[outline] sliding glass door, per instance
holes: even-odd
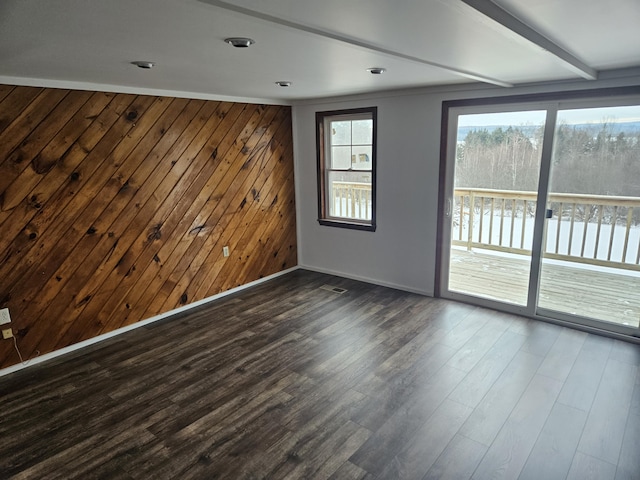
[[[440,291],[442,296],[528,315],[556,319],[608,329],[628,334],[637,334],[640,321],[640,98],[626,98],[616,106],[596,104],[552,102],[502,106],[465,106],[449,109],[443,211]]]
[[[640,319],[640,105],[558,110],[547,200],[547,223],[540,275],[538,310],[555,316],[552,312],[638,328]]]
[[[458,115],[457,122],[455,153],[454,187],[451,205],[451,235],[449,257],[449,291],[519,305],[527,304],[534,222],[541,157],[541,151],[546,115],[545,110],[521,110],[521,111]]]

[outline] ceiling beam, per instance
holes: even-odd
[[[533,43],[552,54],[564,62],[568,68],[582,77],[589,80],[596,80],[598,75],[597,70],[589,66],[561,47],[490,0],[461,0],[466,4],[521,37]]]
[[[445,70],[457,75],[477,81],[504,87],[513,87],[511,83],[496,79],[472,72],[437,63],[365,42],[361,40],[334,32],[287,20],[271,15],[229,3],[222,0],[198,0],[201,2],[279,25],[351,45],[379,53]]]

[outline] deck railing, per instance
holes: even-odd
[[[631,197],[553,193],[549,199],[552,215],[546,222],[543,256],[547,258],[640,271],[640,197]],[[478,248],[518,254],[531,254],[537,196],[536,192],[459,188],[454,192],[452,243],[469,249]]]
[[[372,194],[371,183],[355,182],[331,181],[332,188],[331,193],[332,216],[365,220],[371,220],[372,206]]]

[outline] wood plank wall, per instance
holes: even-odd
[[[25,360],[39,352],[44,354],[139,321],[291,267],[297,264],[291,118],[290,107],[0,85],[0,307],[10,307],[13,331]],[[12,340],[0,340],[0,368],[19,363]],[[232,254],[226,259],[221,252],[227,244]]]

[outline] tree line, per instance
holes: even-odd
[[[576,193],[640,197],[640,131],[616,131],[613,124],[605,123],[596,126],[573,125],[559,125],[555,136],[552,163],[551,191],[559,193]],[[456,150],[456,168],[455,177],[456,187],[533,191],[537,191],[542,145],[543,127],[510,127],[486,128],[475,129],[468,132],[463,142],[459,143]]]

